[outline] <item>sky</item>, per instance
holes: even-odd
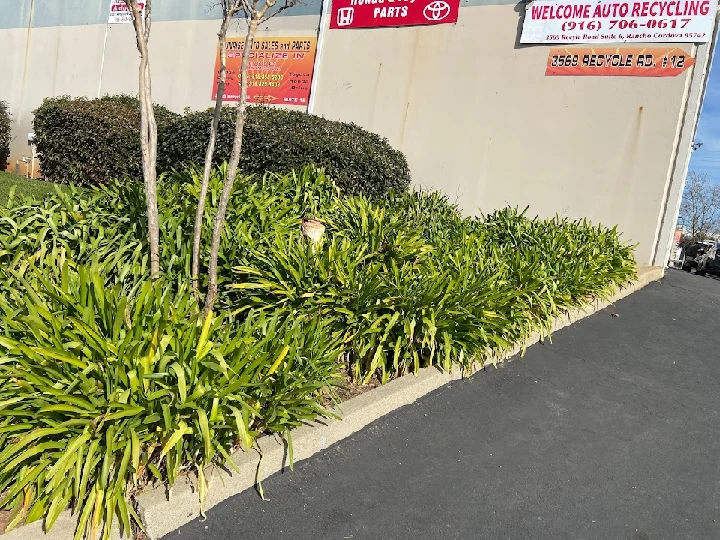
[[[691,171],[707,173],[711,181],[715,183],[720,183],[720,54],[715,54],[714,57],[702,110],[696,135],[695,141],[703,143],[702,147],[692,153],[689,169]]]

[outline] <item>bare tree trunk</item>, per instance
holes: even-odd
[[[160,269],[159,248],[159,223],[157,199],[157,126],[152,102],[151,79],[148,44],[151,27],[151,8],[152,0],[146,0],[144,20],[137,0],[124,0],[132,15],[137,41],[137,47],[141,57],[139,69],[140,135],[148,228],[151,274],[154,280],[159,276]]]
[[[262,17],[255,13],[248,22],[248,29],[245,41],[240,73],[240,96],[236,116],[236,126],[232,151],[227,174],[223,187],[214,224],[208,272],[209,281],[207,295],[205,301],[205,312],[207,313],[213,310],[217,295],[217,262],[221,238],[224,227],[227,208],[237,174],[242,145],[245,117],[248,85],[247,78],[247,67],[254,37]]]
[[[196,296],[198,292],[198,282],[200,263],[200,252],[204,213],[207,194],[212,167],[212,163],[216,145],[218,129],[221,115],[223,100],[227,77],[227,32],[232,18],[238,10],[223,3],[223,20],[218,35],[220,63],[220,72],[215,106],[205,158],[203,176],[196,213],[194,227],[192,262],[192,286]]]

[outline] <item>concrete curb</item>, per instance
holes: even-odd
[[[339,412],[343,420],[330,420],[310,426],[303,426],[292,431],[294,458],[296,463],[302,461],[344,439],[392,411],[408,404],[452,381],[462,379],[462,372],[443,373],[434,368],[423,368],[417,376],[407,375],[345,402]],[[233,461],[240,473],[218,468],[208,471],[209,486],[205,511],[226,499],[256,485],[256,476],[262,480],[289,467],[286,448],[282,441],[274,437],[262,437],[257,442],[260,451],[234,454]],[[138,496],[138,512],[146,525],[148,538],[156,540],[186,524],[199,515],[198,495],[190,481],[178,480],[168,501],[164,487],[154,489]],[[617,293],[610,301],[596,300],[584,309],[571,311],[555,320],[552,326],[554,332],[601,310],[664,276],[664,268],[651,267],[639,270],[637,281]],[[58,520],[50,535],[56,540],[69,540],[73,538],[75,518],[65,511]],[[31,540],[45,537],[40,523],[34,523],[2,536],[3,540]],[[537,332],[524,344],[525,349],[540,341],[543,337]],[[505,361],[522,350],[524,346],[519,346],[497,361]],[[116,530],[112,538],[120,538]]]

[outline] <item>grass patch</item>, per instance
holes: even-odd
[[[54,192],[54,184],[40,180],[30,179],[17,174],[0,171],[0,204],[4,204],[7,202],[12,186],[16,186],[15,196],[18,197],[22,195],[39,199],[50,193]]]

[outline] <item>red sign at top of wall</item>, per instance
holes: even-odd
[[[356,28],[389,27],[444,24],[457,23],[460,0],[333,0],[330,25],[331,29]]]

